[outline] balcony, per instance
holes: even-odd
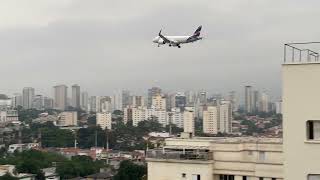
[[[208,161],[213,160],[213,153],[211,152],[205,152],[187,151],[182,151],[164,150],[149,150],[146,155],[147,157],[147,158],[163,160],[187,160],[204,161]]]

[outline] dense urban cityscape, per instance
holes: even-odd
[[[45,153],[58,153],[65,157],[76,157],[80,155],[85,155],[99,162],[97,166],[107,168],[105,175],[114,176],[123,162],[130,160],[141,166],[143,171],[146,164],[145,160],[148,149],[160,148],[164,146],[165,139],[189,134],[193,136],[222,137],[245,137],[249,136],[262,137],[282,137],[281,101],[271,102],[267,93],[256,90],[251,86],[244,86],[243,100],[244,104],[240,105],[240,94],[234,91],[224,94],[211,94],[203,90],[196,92],[190,91],[182,92],[166,93],[159,87],[153,87],[147,90],[146,96],[134,95],[128,90],[117,91],[113,96],[89,96],[88,92],[82,91],[80,86],[76,84],[71,86],[71,93],[68,94],[68,85],[58,85],[53,87],[53,98],[44,96],[36,93],[36,89],[29,87],[22,88],[22,92],[11,95],[0,94],[0,101],[1,108],[0,115],[0,143],[3,148],[2,153],[8,154],[16,152],[27,153],[23,150],[32,149]],[[63,178],[68,178],[91,175],[89,173],[98,173],[97,169],[82,173],[78,171],[64,172],[59,165],[53,165],[49,167],[39,165],[32,169],[22,170],[23,173],[27,173],[38,178],[42,176],[48,177],[55,176]],[[7,158],[1,160],[7,162]],[[44,168],[49,168],[49,172]]]

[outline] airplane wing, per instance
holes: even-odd
[[[164,36],[161,34],[161,30],[160,29],[159,36],[160,37],[161,37],[165,43],[171,43],[171,44],[175,43],[175,42],[168,39]]]

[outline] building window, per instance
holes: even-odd
[[[259,160],[261,161],[265,161],[265,152],[264,151],[260,151],[259,154]],[[263,180],[263,179],[262,178],[262,180]]]
[[[243,176],[242,179],[243,180],[248,180],[247,176]]]
[[[272,178],[272,180],[276,180],[276,178]]]
[[[320,180],[320,175],[318,174],[311,174],[313,175],[308,175],[308,180]]]
[[[319,120],[315,121],[314,120],[310,120],[308,121],[307,122],[307,139],[310,140],[320,140],[320,122]]]
[[[219,176],[220,180],[235,180],[234,175],[221,175]]]
[[[264,180],[264,178],[263,177],[259,177],[259,180]]]
[[[198,174],[193,174],[192,176],[192,180],[201,180],[201,176]]]
[[[182,173],[182,178],[186,178],[186,173]]]

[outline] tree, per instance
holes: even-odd
[[[0,176],[0,180],[18,180],[19,178],[11,176],[9,173],[4,174],[6,175]]]
[[[130,161],[129,160],[125,160],[120,163],[120,167],[117,174],[114,178],[114,180],[140,180],[147,174],[147,170],[146,166],[138,165],[137,165]]]

